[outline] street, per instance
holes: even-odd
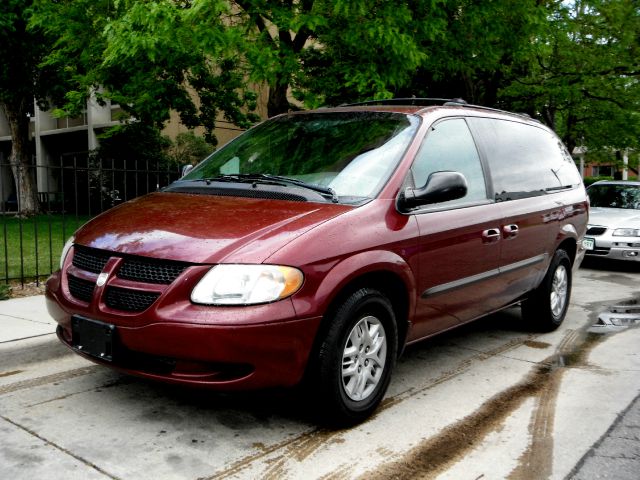
[[[59,344],[54,334],[26,334],[20,338],[0,337],[0,478],[9,479],[299,479],[380,479],[427,478],[450,479],[522,479],[605,478],[625,478],[622,473],[609,477],[613,463],[593,460],[616,425],[626,428],[631,438],[609,447],[632,461],[623,465],[637,478],[640,438],[637,413],[634,427],[618,421],[640,395],[640,334],[637,304],[640,300],[638,267],[605,270],[601,265],[585,266],[575,274],[570,310],[561,328],[551,334],[530,333],[523,324],[516,307],[407,348],[397,365],[387,396],[372,419],[352,429],[335,431],[318,428],[299,393],[278,391],[225,394],[167,386],[126,376],[78,357]],[[0,303],[0,322],[9,322],[8,301]],[[613,305],[626,312],[604,316],[600,326],[592,327]]]

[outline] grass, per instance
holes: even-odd
[[[27,218],[0,216],[0,281],[43,279],[59,268],[59,259],[64,244],[77,228],[91,218],[87,216],[53,215],[46,214]]]

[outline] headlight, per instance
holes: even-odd
[[[69,251],[73,245],[75,238],[74,236],[71,236],[66,242],[63,248],[60,259],[60,269],[62,269],[67,255],[68,255]]]
[[[640,236],[640,229],[622,228],[618,228],[620,229],[615,229],[612,235],[615,236],[636,237]]]
[[[259,265],[223,264],[214,267],[201,279],[192,292],[191,301],[195,303],[209,305],[248,305],[271,302],[285,298],[295,293],[301,286],[303,282],[303,273],[297,269],[290,267],[270,265]]]

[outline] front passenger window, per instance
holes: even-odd
[[[465,121],[461,119],[453,119],[439,122],[432,127],[425,138],[412,166],[412,171],[415,188],[423,187],[431,173],[439,171],[455,171],[463,174],[467,181],[468,187],[467,195],[460,199],[444,202],[439,205],[464,203],[487,200],[487,191],[481,162],[473,139]]]

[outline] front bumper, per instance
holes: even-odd
[[[195,306],[188,301],[155,306],[138,315],[117,315],[107,310],[89,306],[84,307],[66,296],[59,273],[52,276],[47,283],[46,302],[49,313],[58,323],[57,334],[62,342],[77,353],[92,361],[135,375],[171,383],[198,386],[221,390],[238,390],[295,385],[302,379],[321,317],[297,319],[290,301],[286,300],[268,305],[244,308],[247,314],[243,317],[241,308],[219,308]],[[118,350],[111,361],[106,361],[78,350],[74,345],[71,321],[74,314],[115,326]]]
[[[636,261],[640,261],[640,239],[636,238],[616,237],[609,236],[597,237],[590,237],[595,239],[595,248],[592,250],[587,250],[586,255],[590,257],[597,257],[615,260]]]

